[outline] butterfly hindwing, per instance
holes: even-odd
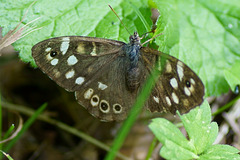
[[[76,98],[82,106],[83,106],[93,115],[105,121],[122,120],[126,118],[132,105],[133,105],[137,96],[137,90],[134,92],[130,92],[127,88],[125,74],[126,76],[127,67],[129,64],[126,56],[122,56],[112,62],[107,65],[106,70],[108,71],[100,71],[101,75],[99,75],[93,82],[89,83],[87,87],[76,92]]]
[[[150,74],[155,65],[159,71],[159,77],[155,84],[155,86],[152,91],[151,95],[148,101],[148,107],[150,111],[155,112],[155,111],[160,112],[164,111],[165,112],[170,112],[174,114],[176,113],[176,110],[178,110],[182,113],[186,113],[191,109],[201,104],[203,100],[204,92],[204,87],[202,82],[200,79],[189,67],[179,60],[173,57],[158,51],[148,48],[143,47],[141,50],[142,55],[149,58],[149,54],[152,54],[151,60],[149,60],[151,65],[150,67],[148,63],[145,63],[146,67],[152,70],[148,71]]]

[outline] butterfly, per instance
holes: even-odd
[[[129,44],[119,41],[101,38],[80,36],[67,36],[51,38],[38,43],[32,47],[32,55],[38,67],[60,86],[71,92],[75,92],[75,97],[79,104],[86,108],[89,113],[103,121],[120,121],[126,118],[140,91],[147,77],[152,74],[152,71],[156,66],[159,72],[159,76],[155,83],[150,96],[145,105],[151,112],[170,112],[175,114],[177,109],[182,113],[186,113],[191,109],[199,105],[203,102],[204,90],[204,85],[198,76],[185,64],[181,61],[171,56],[150,48],[141,46],[140,38],[137,32],[133,32],[135,33],[129,37]]]

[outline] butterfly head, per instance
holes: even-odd
[[[140,38],[137,32],[133,32],[135,33],[129,37],[130,44],[133,45],[140,45]]]

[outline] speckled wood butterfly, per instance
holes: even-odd
[[[100,38],[77,36],[70,36],[58,37],[45,40],[33,46],[32,51],[32,55],[38,67],[60,86],[71,92],[75,92],[76,98],[79,104],[86,108],[92,115],[104,121],[119,121],[125,119],[146,79],[151,73],[152,69],[157,65],[160,75],[145,106],[152,112],[170,112],[174,114],[178,110],[182,113],[186,113],[191,109],[199,105],[203,102],[204,91],[204,87],[202,82],[199,78],[191,69],[178,59],[153,49],[147,47],[143,47],[140,42],[140,37],[136,31],[130,38],[130,43],[126,44],[124,42]]]

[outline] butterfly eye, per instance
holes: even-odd
[[[191,83],[187,80],[186,83],[186,85],[189,89],[191,87]]]
[[[57,54],[57,52],[53,51],[51,51],[50,54],[51,57],[55,57]]]

